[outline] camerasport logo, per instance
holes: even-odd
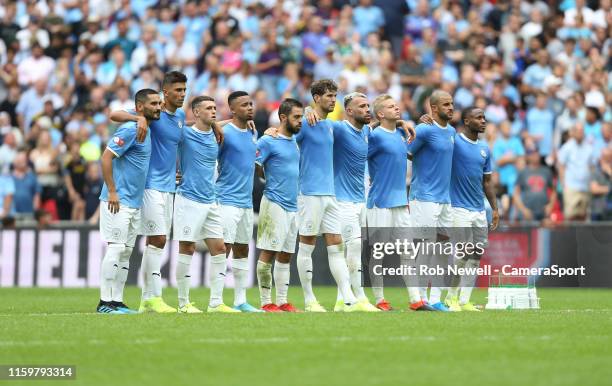
[[[122,147],[125,143],[125,141],[121,138],[117,136],[115,136],[114,138],[113,136],[113,141],[117,146]]]

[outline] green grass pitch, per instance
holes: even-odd
[[[408,311],[370,314],[307,314],[99,315],[92,313],[99,297],[96,289],[0,289],[0,365],[17,364],[41,365],[64,364],[77,366],[77,379],[73,381],[38,381],[34,384],[69,385],[285,385],[513,385],[609,385],[612,378],[612,290],[562,289],[539,289],[543,309],[536,311],[487,311],[480,313],[417,313]],[[387,297],[395,307],[406,309],[406,289],[386,289]],[[322,304],[330,309],[335,300],[336,288],[321,287],[314,290]],[[207,303],[208,290],[192,290],[192,300],[203,306]],[[137,307],[139,290],[133,287],[126,290],[126,304]],[[291,287],[290,296],[298,306],[303,307],[300,288]],[[164,296],[169,304],[176,304],[176,290],[167,289]],[[248,294],[251,304],[258,305],[258,289],[250,289]],[[0,385],[30,385],[30,381],[0,381]],[[477,303],[484,303],[486,293],[481,290],[473,295]],[[232,291],[226,290],[226,303],[230,303]]]

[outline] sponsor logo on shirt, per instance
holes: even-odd
[[[113,141],[117,146],[122,147],[125,143],[125,141],[121,138],[117,136],[115,136],[114,138],[113,136]]]

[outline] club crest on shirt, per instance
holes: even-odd
[[[484,149],[481,149],[480,153],[483,158],[486,158],[486,153]]]
[[[117,146],[122,147],[125,143],[125,141],[121,138],[117,136],[115,136],[114,138],[113,136],[113,141]]]
[[[368,136],[364,136],[364,140],[367,145],[368,142]]]
[[[454,145],[454,136],[450,136],[450,140]]]
[[[178,127],[182,129],[183,127],[183,122],[181,121],[178,122]]]

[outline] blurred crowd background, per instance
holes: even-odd
[[[472,105],[484,108],[489,125],[484,137],[492,150],[497,190],[503,220],[552,222],[612,220],[612,149],[609,142],[612,137],[612,1],[420,0],[214,0],[186,1],[142,0],[0,0],[0,213],[6,228],[20,221],[36,220],[41,227],[55,220],[97,221],[98,197],[102,183],[99,157],[116,126],[107,120],[110,110],[134,108],[133,94],[144,87],[159,89],[164,71],[179,70],[187,74],[189,98],[204,94],[217,98],[220,118],[229,117],[225,96],[234,89],[252,93],[256,105],[255,124],[260,133],[277,122],[276,109],[281,98],[292,97],[311,103],[309,88],[313,79],[332,78],[339,84],[338,101],[348,92],[360,91],[371,97],[388,92],[401,103],[404,118],[415,120],[426,111],[428,97],[435,88],[445,89],[455,97],[457,127],[461,109]],[[330,118],[343,119],[340,102]]]

